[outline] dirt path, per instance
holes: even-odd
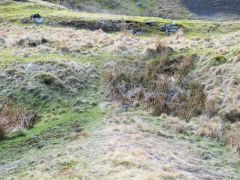
[[[42,158],[34,157],[34,151],[30,156],[33,166],[28,166],[24,173],[16,174],[12,177],[27,179],[72,179],[76,178],[85,179],[219,179],[230,179],[232,174],[231,170],[224,168],[217,159],[217,152],[209,150],[203,145],[194,142],[190,142],[183,137],[179,137],[173,134],[170,134],[161,127],[153,124],[154,119],[144,116],[139,116],[132,113],[124,113],[120,115],[112,115],[104,120],[104,126],[99,127],[91,134],[80,133],[70,139],[71,142],[60,148],[50,149],[43,154]],[[8,174],[5,178],[11,178]],[[205,156],[200,155],[205,153]]]

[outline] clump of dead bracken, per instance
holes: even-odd
[[[18,131],[18,130],[26,128],[31,128],[37,120],[37,115],[35,111],[29,110],[23,106],[17,106],[10,100],[6,100],[3,105],[2,109],[0,113],[0,140],[1,140],[5,139],[7,134]]]
[[[229,114],[234,116],[234,122],[231,122],[226,119],[225,115],[222,116],[217,107],[217,100],[213,98],[211,99],[207,98],[207,94],[203,85],[196,81],[190,72],[194,65],[195,57],[194,55],[182,55],[174,57],[168,55],[172,52],[172,48],[167,48],[164,42],[157,41],[154,49],[147,49],[148,58],[154,56],[153,60],[140,60],[136,62],[126,61],[115,64],[109,64],[106,68],[103,77],[106,96],[110,99],[120,101],[124,104],[134,107],[138,105],[152,110],[154,115],[159,115],[166,114],[177,118],[172,118],[172,120],[166,121],[167,125],[181,133],[186,129],[191,131],[193,130],[196,135],[207,137],[226,143],[234,152],[239,153],[240,151],[240,143],[239,139],[240,135],[240,124],[237,118],[238,112]]]
[[[112,99],[120,100],[123,102],[132,104],[138,102],[149,108],[153,108],[154,114],[159,115],[164,113],[180,117],[185,119],[189,119],[194,116],[201,114],[204,110],[205,106],[205,94],[203,90],[203,86],[200,84],[191,80],[187,75],[193,65],[194,59],[193,55],[180,56],[173,58],[169,58],[169,53],[171,52],[171,48],[169,48],[162,42],[157,41],[155,51],[151,52],[161,54],[158,60],[133,62],[123,62],[116,65],[108,65],[105,71],[103,78],[106,95]]]

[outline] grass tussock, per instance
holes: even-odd
[[[207,114],[192,118],[190,122],[181,121],[177,118],[166,117],[168,119],[164,122],[164,126],[174,131],[175,132],[192,131],[195,135],[213,139],[213,140],[220,141],[226,144],[229,148],[230,149],[236,153],[240,153],[240,122],[231,123],[231,122],[223,120],[223,118],[217,115],[211,117]]]
[[[2,125],[0,123],[0,142],[2,139],[3,141],[6,135],[6,133]]]
[[[37,116],[35,112],[33,111],[27,110],[25,107],[21,106],[15,106],[11,101],[7,101],[9,102],[6,102],[1,112],[0,117],[0,127],[4,133],[9,133],[14,132],[15,129],[22,128],[32,128],[37,119]]]
[[[166,56],[173,52],[173,49],[172,48],[168,46],[166,41],[162,41],[161,39],[157,38],[156,40],[151,43],[150,41],[150,43],[146,43],[147,45],[144,51],[144,54],[148,56],[146,57],[155,57],[160,55],[161,56]]]
[[[217,140],[221,140],[223,138],[224,130],[224,125],[220,117],[216,116],[217,117],[210,118],[210,119],[205,116],[199,118],[200,121],[195,131],[195,134],[200,136],[207,137]]]
[[[192,55],[188,56],[181,56],[170,59],[166,54],[159,60],[134,63],[123,62],[113,66],[109,65],[106,69],[103,78],[106,94],[109,98],[125,102],[132,103],[137,101],[142,103],[145,106],[153,109],[155,115],[159,115],[163,113],[174,115],[186,119],[204,113],[206,96],[203,90],[203,86],[191,80],[186,76],[193,65],[194,58]],[[159,51],[163,51],[162,45],[159,44]]]
[[[132,35],[128,33],[122,33],[118,35],[107,34],[101,30],[96,31],[84,30],[74,30],[71,28],[54,28],[30,26],[13,26],[7,24],[0,29],[6,35],[0,38],[0,47],[3,46],[4,48],[17,49],[16,55],[21,56],[28,56],[32,53],[49,53],[47,52],[56,53],[79,53],[84,55],[89,54],[98,55],[104,53],[111,53],[121,55],[132,55],[141,54],[144,50],[146,46],[151,47],[156,51],[155,44],[156,46],[156,40],[153,38],[145,39]],[[161,50],[159,45],[157,51]],[[15,32],[25,32],[20,34]]]
[[[177,117],[167,116],[164,114],[162,114],[161,118],[165,119],[164,124],[163,124],[165,128],[169,129],[175,133],[188,133],[190,132],[198,136],[199,136],[212,139],[216,141],[219,141],[225,144],[234,152],[239,154],[240,152],[240,124],[239,122],[235,123],[232,123],[224,121],[221,117],[217,115],[213,117],[209,117],[208,115],[204,115],[204,114],[200,116],[191,118],[191,121],[187,122],[186,121],[182,121]]]
[[[224,128],[226,128],[225,137],[226,142],[227,142],[232,150],[237,153],[240,153],[240,122],[236,122],[238,123],[230,124],[230,123]]]
[[[194,56],[192,55],[188,55],[190,56],[185,56],[182,60],[178,69],[179,73],[179,78],[182,79],[182,77],[186,75],[193,66],[194,60]]]

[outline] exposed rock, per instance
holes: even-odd
[[[135,101],[133,104],[133,107],[139,107],[139,102]]]
[[[94,31],[100,29],[106,32],[118,32],[124,29],[129,30],[127,31],[131,31],[135,32],[132,34],[136,34],[138,32],[148,32],[152,31],[152,28],[146,28],[142,29],[141,27],[141,23],[136,21],[124,20],[126,21],[118,20],[111,20],[93,21],[75,21],[67,20],[63,20],[61,21],[48,23],[51,25],[57,25],[74,27],[78,29],[85,29]]]
[[[76,106],[85,105],[89,103],[88,100],[84,99],[80,99],[82,100],[77,100],[75,104],[73,105]]]
[[[74,108],[74,110],[73,111],[77,113],[82,113],[86,111],[86,110],[78,108]]]
[[[140,28],[131,27],[129,31],[128,29],[128,32],[136,35],[140,35],[142,33],[142,29]]]
[[[44,23],[44,19],[41,15],[40,17],[40,14],[37,13],[33,15],[30,17],[31,20],[38,24],[40,24]]]
[[[122,104],[122,110],[123,108],[126,112],[127,109],[130,109],[128,108],[132,106],[128,103],[124,102]]]
[[[176,22],[174,22],[171,24],[161,25],[159,28],[159,30],[165,32],[165,35],[170,35],[170,33],[178,32],[176,31],[181,27],[179,26],[178,26]]]
[[[176,20],[175,22],[174,20],[172,23],[173,26],[176,26],[177,24]]]
[[[55,24],[58,24],[64,26],[70,26],[75,27],[79,29],[83,29],[94,30],[102,29],[104,31],[108,32],[112,32],[121,31],[121,21],[99,21],[101,22],[89,21],[60,21]]]
[[[140,1],[137,1],[136,4],[138,6],[142,6],[144,4]]]

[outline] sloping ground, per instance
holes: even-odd
[[[80,13],[62,9],[48,3],[38,3],[3,1],[0,7],[0,62],[1,82],[0,89],[1,103],[7,98],[12,99],[16,106],[21,105],[31,110],[35,110],[39,118],[33,128],[12,134],[8,134],[5,140],[0,142],[0,179],[7,179],[79,179],[152,179],[239,179],[240,171],[239,157],[240,147],[239,141],[240,133],[239,109],[240,104],[239,93],[239,45],[240,40],[239,22],[227,22],[219,23],[204,21],[190,21],[186,20],[176,21],[183,29],[169,37],[157,32],[148,33],[137,36],[126,31],[111,33],[106,33],[100,30],[92,31],[67,27],[56,27],[55,21],[70,20],[97,21],[116,19],[132,20],[144,23],[149,20],[154,21],[159,25],[171,22],[160,18],[142,17],[133,17],[84,13]],[[206,111],[200,115],[189,119],[185,119],[164,114],[159,117],[149,115],[152,109],[138,103],[133,106],[124,103],[110,106],[104,102],[106,93],[103,88],[101,76],[102,72],[106,70],[105,65],[121,69],[118,62],[130,62],[136,66],[154,63],[162,63],[162,56],[177,60],[182,56],[194,57],[192,66],[184,75],[203,85],[206,96]],[[46,19],[46,24],[36,26],[32,22],[25,24],[22,20],[29,20],[29,16],[36,12],[42,14]],[[177,63],[171,64],[165,70],[175,74]],[[164,49],[171,49],[170,54],[164,54]],[[124,87],[122,82],[117,84],[118,88]],[[169,98],[173,98],[175,94],[171,92]],[[128,82],[133,88],[135,82]],[[174,75],[170,80],[176,82]],[[148,72],[151,76],[151,65]],[[142,108],[144,112],[138,112]],[[162,80],[157,76],[157,80]],[[120,76],[125,78],[124,74]]]
[[[170,1],[166,0],[144,0],[138,1],[134,0],[128,1],[124,0],[120,1],[114,1],[110,0],[98,1],[93,0],[87,1],[82,1],[78,0],[72,1],[64,0],[60,1],[52,0],[45,0],[55,3],[59,3],[64,6],[68,8],[80,11],[84,11],[94,13],[106,13],[126,15],[145,16],[150,16],[166,18],[179,19],[200,19],[223,20],[235,20],[239,19],[239,0],[227,0],[229,1],[221,0],[174,0]]]
[[[100,128],[93,127],[96,129],[85,135],[82,133],[77,133],[70,138],[70,142],[62,146],[51,149],[51,151],[41,154],[40,157],[34,155],[34,151],[26,157],[30,160],[30,164],[26,165],[23,159],[5,169],[0,169],[0,174],[8,171],[13,172],[16,163],[22,164],[24,168],[24,172],[6,176],[5,177],[9,179],[13,178],[34,179],[72,179],[76,178],[85,179],[223,179],[238,178],[233,175],[234,170],[229,166],[232,162],[233,157],[224,150],[219,147],[211,148],[211,144],[204,143],[202,140],[196,141],[195,137],[183,135],[176,136],[162,127],[163,120],[152,117],[146,114],[123,113],[121,114],[113,114],[104,120],[104,124],[99,126]]]
[[[1,41],[0,47],[3,46],[7,49],[13,48],[17,50],[15,56],[21,57],[25,56],[26,58],[31,56],[34,50],[36,54],[39,53],[48,54],[55,53],[64,53],[62,54],[74,53],[78,56],[83,55],[92,55],[97,56],[103,53],[109,53],[121,55],[131,55],[144,54],[145,45],[148,44],[153,46],[155,42],[153,39],[148,38],[144,39],[134,36],[126,36],[122,34],[114,35],[105,33],[101,30],[96,31],[82,30],[77,30],[70,28],[39,27],[33,26],[18,26],[6,25],[1,28],[1,31],[5,34],[5,38],[0,36]],[[23,31],[26,33],[19,34],[13,32],[20,32]],[[2,63],[4,60],[2,58]]]
[[[223,0],[182,0],[183,4],[190,10],[195,14],[203,16],[213,16],[219,13],[221,13],[231,15],[240,15],[240,11],[239,2],[238,0],[227,0],[229,1]]]
[[[78,0],[72,1],[64,0],[60,1],[52,0],[45,0],[47,1],[55,3],[59,3],[65,7],[79,11],[84,11],[94,13],[106,13],[126,15],[143,16],[150,16],[166,18],[173,18],[177,19],[180,18],[189,17],[189,18],[194,14],[192,14],[183,6],[182,5],[180,0],[174,0],[170,1],[166,0],[143,0],[139,1],[133,0],[123,0],[119,1],[105,0],[100,1],[92,0],[87,0],[89,1],[84,0],[82,1]]]

